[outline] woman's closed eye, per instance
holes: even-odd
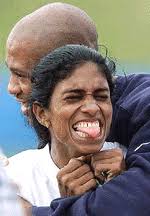
[[[65,97],[65,101],[74,102],[81,100],[83,97],[82,95],[70,95]]]
[[[107,94],[103,94],[101,95],[94,95],[94,98],[99,101],[104,101],[108,99],[109,99],[109,95]]]

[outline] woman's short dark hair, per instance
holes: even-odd
[[[32,107],[34,102],[38,102],[43,108],[48,108],[54,89],[58,82],[66,78],[68,78],[77,67],[89,61],[94,63],[100,68],[100,72],[104,74],[107,80],[110,90],[110,94],[112,95],[114,85],[113,84],[113,75],[115,71],[115,63],[107,58],[107,55],[105,58],[96,51],[83,45],[67,45],[56,49],[41,59],[40,63],[33,69],[32,74],[31,80],[32,84],[32,90],[29,102],[30,107],[31,119],[32,124],[36,132],[39,139],[39,144],[38,148],[43,148],[48,142],[50,146],[50,135],[48,129],[39,123],[36,118],[32,111]]]

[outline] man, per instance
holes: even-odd
[[[128,147],[127,159],[126,159],[128,171],[117,177],[101,187],[80,197],[77,196],[52,202],[51,208],[39,208],[33,209],[35,215],[82,215],[126,215],[139,216],[143,215],[148,216],[150,213],[149,202],[150,186],[149,188],[150,170],[150,147],[149,143],[150,137],[149,132],[150,122],[149,118],[150,110],[149,106],[150,98],[149,93],[150,79],[150,75],[132,75],[127,77],[118,77],[116,80],[116,87],[114,92],[113,103],[114,112],[112,129],[109,140],[118,141]],[[9,92],[15,96],[22,106],[22,111],[27,114],[27,108],[26,103],[30,89],[30,77],[32,68],[38,63],[39,59],[52,50],[59,46],[69,43],[81,43],[93,47],[97,49],[97,36],[95,28],[92,22],[87,19],[86,14],[78,9],[66,4],[54,3],[41,8],[23,19],[16,25],[8,37],[7,46],[7,56],[6,58],[7,64],[11,71],[11,76],[8,88]],[[144,213],[145,208],[146,212]]]
[[[94,24],[88,15],[80,9],[67,4],[57,3],[53,3],[43,7],[38,10],[20,20],[15,26],[12,30],[8,38],[6,48],[7,53],[6,58],[6,62],[11,72],[10,80],[8,85],[8,89],[9,93],[15,96],[17,100],[21,103],[21,108],[23,113],[27,115],[27,110],[26,103],[28,95],[30,91],[30,79],[31,71],[41,58],[49,52],[60,46],[67,44],[83,44],[97,49],[97,34],[96,29]]]

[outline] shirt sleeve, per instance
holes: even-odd
[[[32,209],[32,216],[46,216],[53,215],[53,210],[49,207],[41,207],[33,206]]]

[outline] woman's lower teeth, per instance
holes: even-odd
[[[77,132],[78,136],[83,137],[89,137],[89,135],[85,133],[80,131],[76,131],[76,134]]]

